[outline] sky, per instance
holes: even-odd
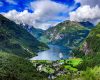
[[[17,23],[17,24],[21,24],[20,23],[25,25],[26,24],[30,26],[32,26],[36,28],[39,28],[44,30],[48,29],[48,28],[56,25],[57,24],[66,20],[76,21],[80,22],[81,21],[89,21],[93,23],[93,24],[97,24],[100,20],[100,0],[0,0],[0,14],[4,15],[4,16],[13,21]]]

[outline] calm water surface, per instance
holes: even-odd
[[[65,59],[69,57],[70,49],[62,47],[60,47],[56,45],[49,45],[50,49],[48,50],[37,53],[39,55],[30,59],[33,60],[51,60],[55,61],[56,60]]]

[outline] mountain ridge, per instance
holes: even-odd
[[[28,58],[36,55],[36,53],[42,50],[44,50],[48,49],[48,46],[43,43],[40,42],[34,37],[23,28],[23,26],[19,25],[12,21],[11,21],[3,16],[3,15],[0,14],[0,50],[3,51],[10,53],[13,53],[22,57],[24,57]]]
[[[49,43],[53,44],[67,47],[67,46],[71,48],[73,48],[79,45],[84,39],[85,38],[86,38],[89,33],[89,32],[91,28],[88,27],[95,27],[91,24],[93,23],[87,22],[86,23],[84,22],[85,27],[84,25],[83,27],[82,21],[81,23],[79,22],[71,21],[67,20],[67,21],[62,22],[53,27],[50,28],[45,31],[42,37],[40,37],[41,42],[42,41],[46,40],[48,44]],[[88,24],[87,26],[85,25]]]

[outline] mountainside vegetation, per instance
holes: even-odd
[[[87,67],[91,67],[92,68],[96,66],[100,66],[100,35],[99,37],[100,31],[100,23],[98,24],[97,24],[95,28],[92,29],[90,33],[79,48],[78,50],[78,48],[74,50],[74,55],[78,57],[81,57],[84,61],[85,62],[80,65],[79,66],[80,69],[86,69]]]
[[[96,24],[96,27],[91,30],[89,34],[86,38],[82,43],[79,48],[77,46],[76,50],[73,50],[73,55],[72,55],[73,57],[69,59],[65,60],[51,61],[52,62],[46,61],[32,61],[34,65],[35,63],[34,67],[39,64],[39,66],[37,68],[40,66],[42,67],[38,70],[40,71],[44,71],[44,72],[49,74],[49,78],[51,79],[58,80],[100,80],[100,48],[99,50],[100,46],[100,35],[99,37],[100,29],[100,22],[97,26]]]
[[[7,52],[8,53],[12,53],[22,57],[28,58],[36,55],[37,52],[48,49],[48,46],[43,43],[40,42],[34,37],[23,28],[23,26],[18,25],[6,18],[1,15],[0,16],[0,50],[3,51]]]
[[[21,24],[23,27],[24,28],[30,33],[32,34],[30,35],[32,35],[39,40],[40,36],[42,36],[42,35],[44,32],[44,30],[36,28],[32,27],[34,26],[25,25]]]
[[[30,61],[29,58],[30,58],[36,55],[37,52],[42,51],[48,49],[48,46],[41,42],[40,42],[23,28],[23,26],[16,24],[12,21],[10,21],[10,20],[6,18],[1,15],[0,16],[0,80],[47,80],[47,77],[45,73],[42,73],[42,74],[36,70],[36,69]]]
[[[69,21],[68,20],[63,22],[62,22],[55,26],[50,28],[44,32],[44,36],[43,36],[39,39],[42,41],[46,40],[47,43],[49,43],[57,45],[71,48],[75,48],[75,47],[79,46],[79,44],[85,39],[88,34],[90,30],[89,26],[90,28],[90,26],[93,27],[92,23],[87,22],[79,23],[81,22]]]
[[[15,55],[6,53],[4,52],[0,52],[0,80],[47,80],[46,76],[43,72],[42,75],[40,72],[36,71],[36,69],[30,61]]]
[[[6,18],[1,15],[0,16],[0,80],[100,80],[100,23],[94,27],[91,23],[87,22],[79,23],[80,22],[66,21],[61,23],[56,26],[49,29],[46,32],[42,32],[44,33],[42,37],[37,29],[36,35],[37,34],[34,38],[34,34],[36,34],[29,31],[31,29],[26,30],[26,27],[21,26],[23,25],[18,25]],[[37,52],[42,51],[48,49],[48,47],[46,44],[42,43],[43,41],[46,43],[56,44],[62,46],[73,48],[74,46],[74,50],[72,52],[72,56],[68,59],[63,59],[55,61],[41,60],[28,60],[33,56],[35,56]],[[39,41],[35,38],[38,36],[38,33],[41,40]],[[40,29],[39,31],[42,33]],[[79,46],[79,47],[76,46],[80,45]],[[33,31],[35,30],[34,28]],[[89,36],[88,34],[89,32]]]
[[[86,40],[87,43],[90,49],[94,52],[100,52],[100,23],[93,29],[92,29],[89,35]]]

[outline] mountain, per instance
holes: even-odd
[[[92,29],[90,33],[86,39],[84,43],[84,45],[83,50],[85,47],[85,50],[86,48],[85,53],[91,53],[89,52],[94,53],[100,52],[100,22],[97,26],[96,24],[96,27]]]
[[[42,74],[38,71],[36,69],[30,61],[28,60],[15,55],[6,53],[4,52],[0,52],[0,80],[48,80],[46,75],[43,71]]]
[[[79,45],[84,39],[88,35],[90,28],[89,30],[88,25],[89,27],[93,27],[92,23],[88,22],[84,23],[86,22],[80,22],[82,23],[78,22],[72,21],[67,20],[67,21],[62,22],[55,26],[50,28],[44,32],[44,34],[41,38],[40,37],[41,41],[45,41],[44,40],[48,43],[61,46],[73,48]]]
[[[0,17],[0,51],[3,51],[8,53],[12,53],[22,57],[28,58],[36,55],[37,52],[48,49],[48,46],[43,43],[40,42],[28,32],[26,32],[28,31],[24,29],[23,26],[16,24],[12,21],[11,21],[3,16],[1,14]]]
[[[91,67],[92,68],[96,66],[100,66],[100,23],[98,24],[91,30],[89,34],[85,39],[81,45],[74,50],[73,51],[75,57],[81,57],[82,58],[84,62],[79,66],[79,69],[86,69],[87,67]]]
[[[88,21],[84,21],[86,22],[78,22],[85,27],[86,27],[90,29],[94,28],[95,26],[91,23]]]
[[[25,28],[30,34],[31,32],[31,36],[32,34],[35,38],[39,39],[40,35],[41,37],[44,32],[44,30],[36,28],[32,27],[34,26],[25,25],[23,26],[22,24],[23,28]]]

